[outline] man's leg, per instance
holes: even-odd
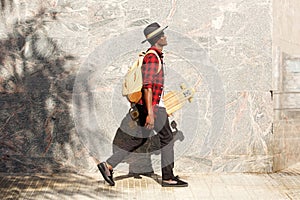
[[[125,156],[126,157],[135,150],[141,146],[146,142],[147,138],[143,138],[131,136],[124,132],[119,128],[117,131],[117,132],[113,141],[113,155],[107,159],[107,163],[110,165],[114,168],[115,167],[124,160]]]
[[[103,177],[111,186],[115,185],[113,178],[113,168],[117,166],[126,157],[133,151],[145,143],[146,139],[147,138],[142,138],[136,137],[129,135],[124,132],[119,128],[115,136],[113,143],[113,152],[112,156],[108,158],[106,162],[99,163],[97,166],[101,173]]]
[[[185,182],[174,176],[173,172],[174,164],[174,143],[173,134],[169,124],[169,122],[166,111],[164,108],[159,108],[157,114],[156,122],[154,123],[157,123],[155,128],[159,128],[155,131],[157,131],[160,139],[161,157],[162,177],[162,186],[167,187],[185,187],[189,184]]]
[[[162,177],[163,180],[168,180],[173,178],[174,176],[173,172],[174,162],[174,147],[173,134],[169,124],[169,120],[168,119],[167,114],[163,108],[159,108],[157,112],[157,115],[155,121],[155,129],[158,134],[160,142],[161,156]]]

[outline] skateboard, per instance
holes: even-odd
[[[167,113],[169,115],[182,108],[186,101],[192,102],[194,93],[195,93],[195,89],[193,88],[188,88],[183,84],[181,84],[180,88],[182,89],[178,91],[171,91],[166,94],[165,94],[163,98]]]

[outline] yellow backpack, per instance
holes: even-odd
[[[141,68],[142,66],[144,57],[148,54],[153,54],[158,58],[159,64],[158,72],[157,73],[161,70],[161,61],[156,51],[152,50],[148,50],[150,51],[140,53],[138,58],[134,63],[129,69],[125,76],[124,80],[123,81],[122,95],[127,97],[128,100],[132,103],[138,103],[138,102],[142,97],[142,92],[141,92],[143,84]]]

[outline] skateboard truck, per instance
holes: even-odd
[[[177,127],[177,123],[173,120],[171,123],[171,127],[176,130],[173,132],[174,138],[175,140],[178,139],[181,141],[185,140],[184,139],[184,137],[183,132],[178,130]]]

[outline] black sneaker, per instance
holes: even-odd
[[[97,166],[102,175],[105,180],[106,181],[108,182],[110,186],[114,186],[115,184],[115,182],[113,180],[113,170],[109,170],[105,162],[103,162],[97,165]]]
[[[162,183],[162,187],[187,187],[188,185],[188,183],[179,179],[180,178],[174,177],[171,182],[168,182],[163,180]]]

